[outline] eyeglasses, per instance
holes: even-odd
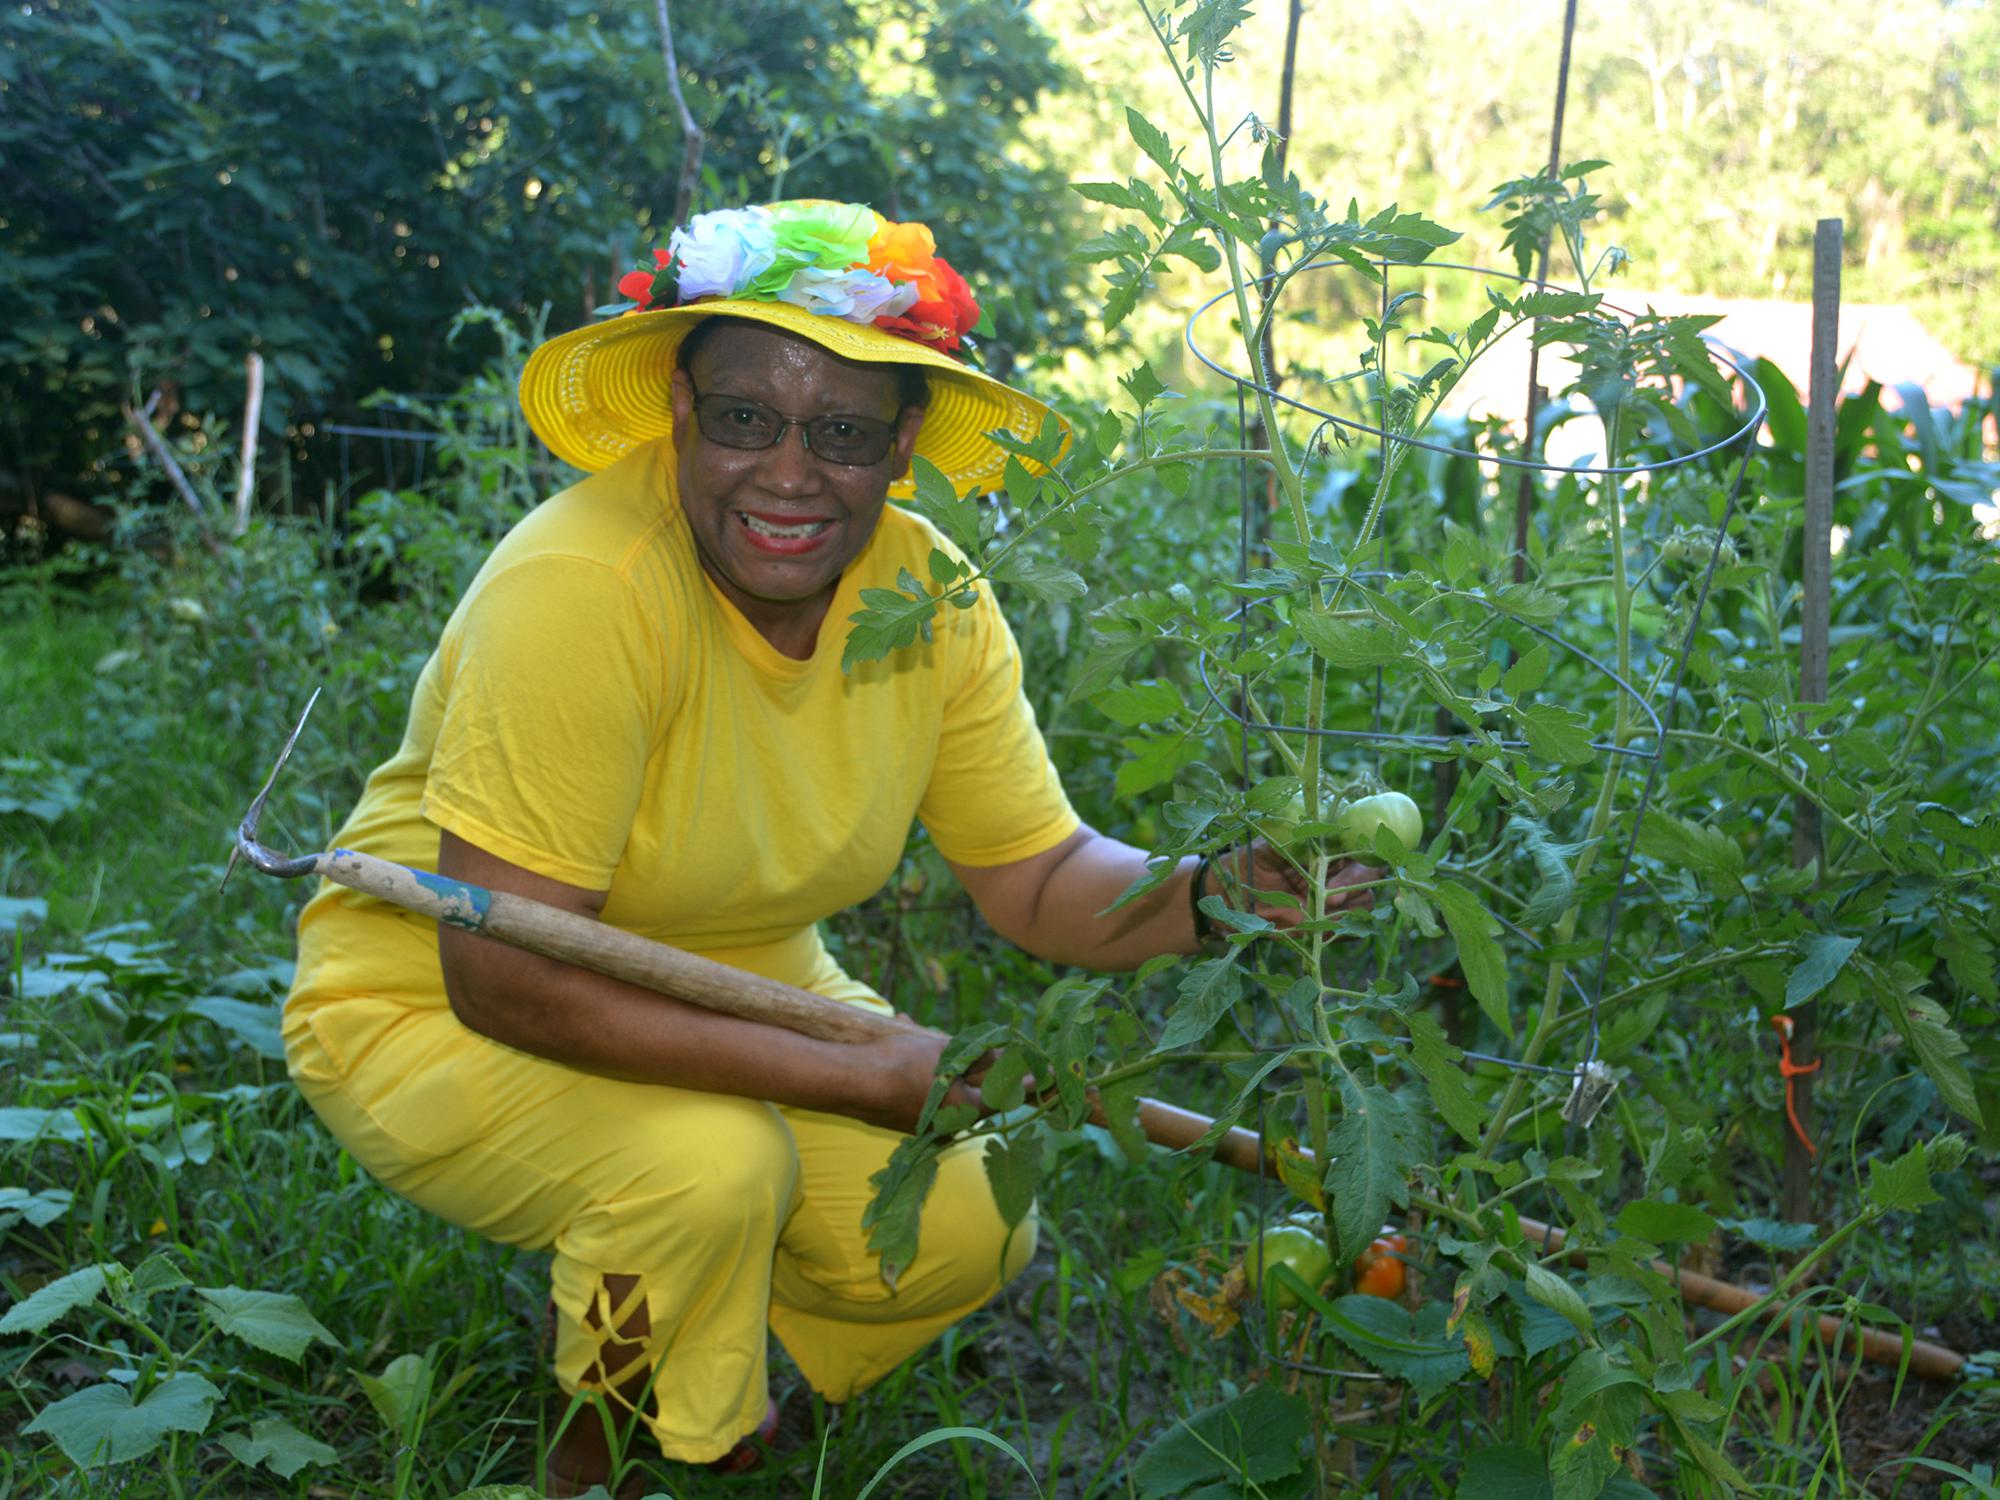
[[[814,456],[840,465],[865,466],[881,462],[889,453],[897,429],[894,423],[856,415],[832,414],[805,419],[791,418],[755,400],[722,394],[703,395],[696,390],[694,409],[701,435],[712,443],[733,449],[755,451],[769,448],[780,442],[787,427],[800,427],[807,448]]]

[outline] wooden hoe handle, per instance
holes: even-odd
[[[337,849],[314,857],[311,869],[327,879],[446,924],[721,1013],[840,1043],[869,1043],[904,1031],[910,1023],[707,959],[596,920],[503,891],[492,891],[353,851]],[[1141,1099],[1137,1109],[1138,1124],[1151,1143],[1185,1151],[1210,1130],[1213,1119],[1157,1100]],[[1737,1313],[1757,1303],[1758,1295],[1735,1285],[1655,1260],[1653,1270],[1676,1281],[1685,1300],[1724,1313]],[[1260,1175],[1273,1175],[1257,1134],[1239,1127],[1227,1131],[1214,1146],[1213,1157],[1224,1164]],[[1910,1349],[1910,1370],[1926,1379],[1949,1380],[1958,1376],[1964,1356],[1919,1340]],[[1903,1357],[1902,1339],[1878,1330],[1860,1330],[1861,1353],[1873,1362],[1895,1366]],[[1555,1251],[1563,1245],[1564,1231],[1523,1217],[1520,1226],[1530,1239]],[[1853,1332],[1845,1321],[1825,1314],[1818,1319],[1821,1334],[1836,1348]],[[1093,1100],[1092,1119],[1106,1123],[1101,1107]]]

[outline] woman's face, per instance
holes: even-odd
[[[679,495],[705,569],[758,630],[789,655],[809,655],[839,577],[870,540],[886,500],[887,486],[907,472],[923,411],[900,407],[899,382],[893,369],[849,363],[808,341],[773,328],[734,323],[716,330],[696,354],[690,371],[675,371],[672,395]],[[803,428],[788,425],[775,445],[758,451],[727,447],[704,438],[693,411],[697,395],[725,395],[763,404],[785,417],[859,416],[895,425],[889,453],[875,465],[847,465],[820,458],[806,448]]]

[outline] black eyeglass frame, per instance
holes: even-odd
[[[866,467],[881,463],[892,450],[900,419],[888,421],[856,414],[829,413],[809,418],[793,417],[757,400],[720,393],[701,393],[690,380],[695,418],[703,439],[734,451],[759,452],[779,445],[790,427],[799,427],[807,451],[817,459],[847,467]],[[719,419],[723,404],[729,407],[753,409],[767,415],[777,423],[768,443],[749,443],[732,440],[742,434],[720,435],[711,428],[711,412]],[[856,456],[846,457],[824,450],[814,439],[814,429],[828,423],[838,423],[856,429],[858,436],[872,439],[878,446],[869,457]]]

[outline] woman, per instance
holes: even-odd
[[[1021,691],[1019,652],[990,595],[939,616],[930,639],[843,673],[843,624],[863,589],[926,573],[939,534],[887,501],[923,454],[965,491],[995,486],[1006,458],[986,432],[1037,433],[1047,408],[962,363],[979,308],[922,225],[889,223],[863,206],[810,201],[699,215],[623,285],[639,309],[549,341],[528,362],[521,402],[542,440],[590,476],[546,502],[501,541],[457,607],[417,685],[402,749],[373,775],[339,843],[557,905],[859,1006],[888,1007],[831,961],[815,924],[880,888],[919,818],[988,921],[1007,938],[1053,961],[1119,970],[1163,952],[1196,952],[1194,861],[1144,903],[1097,917],[1143,871],[1145,855],[1078,824]],[[844,1401],[992,1296],[1033,1253],[1032,1220],[1009,1235],[970,1145],[945,1158],[912,1266],[886,1287],[859,1228],[869,1180],[922,1108],[945,1036],[917,1029],[891,1045],[841,1046],[730,1018],[450,930],[329,885],[306,908],[285,1031],[291,1072],[320,1116],[369,1172],[419,1205],[501,1242],[552,1251],[557,1380],[635,1411],[669,1458],[736,1466],[773,1417],[765,1382],[767,1326],[822,1395]],[[609,1467],[600,1423],[573,1422],[549,1456],[552,1493],[580,1493]],[[1271,857],[1253,867],[1256,883],[1298,885]]]

